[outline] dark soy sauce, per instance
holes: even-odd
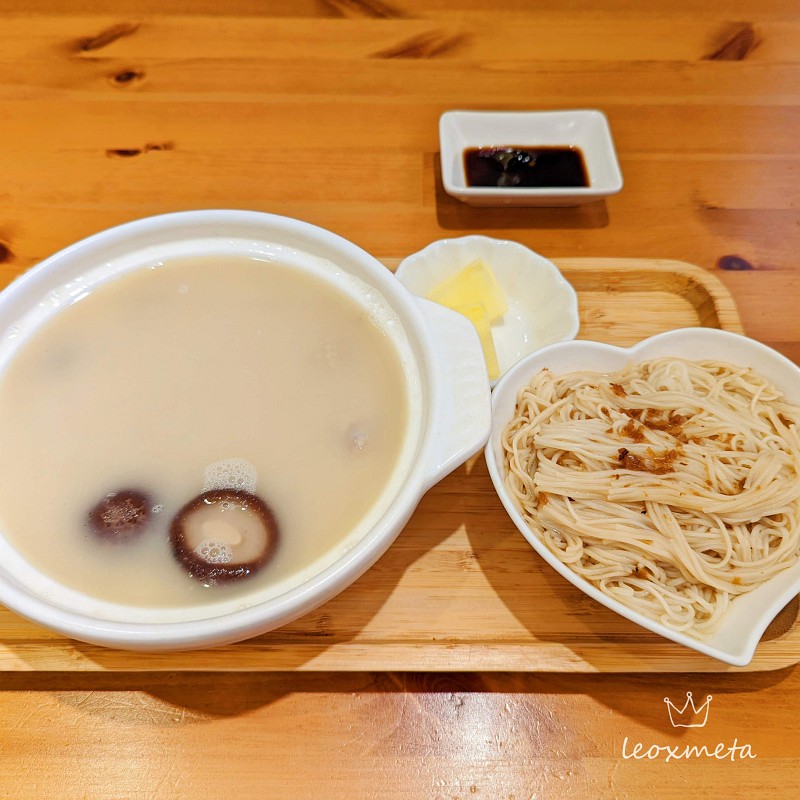
[[[464,150],[464,162],[467,185],[473,187],[532,188],[585,187],[590,186],[582,152],[576,147],[552,146],[533,147],[513,146],[492,147],[471,148]]]

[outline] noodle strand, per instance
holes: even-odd
[[[786,402],[781,393],[752,370],[719,362],[663,358],[628,367],[615,374],[580,372],[558,377],[544,369],[519,393],[516,414],[503,433],[507,488],[530,528],[560,560],[606,594],[629,607],[672,628],[700,637],[714,633],[732,598],[754,588],[800,559],[800,409]]]

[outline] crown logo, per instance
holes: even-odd
[[[710,703],[712,699],[712,695],[707,695],[705,703],[698,707],[696,707],[692,697],[692,692],[686,691],[686,701],[681,709],[672,703],[669,698],[665,697],[664,701],[667,706],[670,721],[673,727],[696,728],[705,727],[708,718]]]

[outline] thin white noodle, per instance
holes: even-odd
[[[606,594],[629,607],[672,628],[700,638],[714,633],[732,597],[748,592],[798,560],[800,550],[800,410],[753,370],[718,362],[663,358],[629,366],[614,375],[583,371],[558,377],[544,369],[518,394],[516,414],[503,432],[507,488],[530,528],[559,559]]]

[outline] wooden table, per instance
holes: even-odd
[[[0,154],[0,277],[5,281],[77,238],[132,218],[193,207],[244,207],[286,214],[332,229],[382,258],[403,256],[438,238],[476,232],[519,240],[548,256],[650,257],[691,261],[718,275],[736,299],[746,331],[800,362],[800,156],[800,8],[795,0],[667,0],[656,5],[620,0],[485,3],[481,0],[206,0],[140,1],[131,12],[108,0],[0,0]],[[567,798],[724,796],[745,798],[796,796],[800,765],[800,669],[771,672],[688,676],[362,673],[186,674],[19,672],[0,675],[0,798],[275,797],[310,798]],[[610,120],[626,183],[621,195],[579,209],[475,210],[444,195],[438,171],[437,117],[450,108],[542,109],[600,107]],[[681,698],[714,696],[706,728],[672,728],[662,698]]]

